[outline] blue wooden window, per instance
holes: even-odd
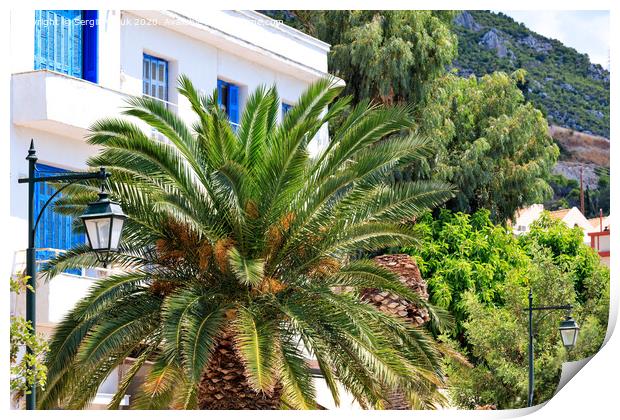
[[[39,250],[43,248],[49,248],[59,250],[67,250],[79,244],[85,243],[85,235],[74,230],[72,225],[74,218],[70,216],[59,214],[53,210],[53,205],[56,200],[63,193],[60,193],[45,209],[37,227],[35,246],[37,250],[35,256],[37,261],[47,260],[55,256],[55,252],[51,251]],[[40,210],[48,199],[53,195],[56,189],[47,183],[36,183],[35,200],[34,199],[35,215],[39,214]],[[60,174],[67,171],[62,169],[42,164],[37,164],[37,176],[46,176]],[[82,270],[76,269],[65,271],[72,274],[80,275]]]
[[[218,93],[218,103],[228,116],[230,121],[235,128],[239,122],[239,88],[237,85],[227,82],[218,79],[217,83]]]
[[[35,10],[35,54],[34,69],[48,69],[97,83],[98,29],[98,14],[96,10],[87,11],[73,10]]]
[[[162,59],[150,55],[144,54],[143,57],[143,94],[160,99],[164,101],[168,101],[168,62]]]
[[[282,117],[284,118],[289,111],[289,110],[293,108],[293,105],[292,105],[282,102]]]

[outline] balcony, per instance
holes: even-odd
[[[97,268],[95,269],[82,269],[80,274],[61,273],[50,280],[44,280],[38,277],[36,296],[37,300],[36,311],[37,327],[38,331],[46,335],[50,335],[55,325],[62,320],[67,313],[72,309],[79,300],[85,296],[95,281],[114,273],[114,269]],[[25,293],[21,293],[19,296],[11,295],[11,313],[25,317]],[[21,250],[14,253],[12,275],[18,275],[25,272],[25,250]],[[48,248],[43,248],[38,251],[46,251],[53,255],[57,255],[65,251]],[[38,260],[37,265],[37,271],[48,260]]]
[[[118,117],[122,110],[126,105],[125,100],[132,95],[108,88],[77,78],[47,70],[37,70],[12,75],[12,122],[16,125],[54,133],[70,138],[83,139],[92,123],[102,118],[111,117]],[[178,105],[170,102],[164,102],[174,112],[179,113]],[[145,124],[133,119],[148,134],[151,130]],[[183,110],[187,113],[191,111],[189,105]]]
[[[120,92],[105,88],[93,83],[66,75],[46,70],[39,70],[15,74],[12,77],[12,120],[14,124],[60,134],[70,137],[83,138],[88,127],[96,120],[103,117],[118,115],[127,95]]]

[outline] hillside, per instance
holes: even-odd
[[[453,29],[459,37],[458,56],[454,63],[460,75],[476,74],[478,76],[495,71],[512,71],[522,67],[528,72],[527,81],[523,89],[526,97],[545,113],[550,123],[585,133],[609,137],[609,72],[599,65],[590,63],[588,56],[565,46],[559,41],[541,36],[502,13],[497,14],[486,11],[471,11],[461,13],[455,18]]]
[[[586,191],[586,214],[595,215],[601,207],[605,214],[609,214],[609,87],[610,73],[601,66],[590,62],[588,56],[564,45],[559,41],[541,36],[504,14],[485,11],[460,11],[448,16],[446,23],[457,36],[458,53],[451,66],[461,76],[475,75],[479,77],[497,71],[511,72],[521,68],[527,70],[526,82],[520,87],[526,98],[546,115],[550,127],[549,132],[560,148],[561,154],[553,175],[549,182],[554,192],[553,198],[544,205],[550,209],[579,206],[579,180],[582,174]],[[272,10],[263,13],[331,43],[331,30],[321,34],[311,17],[326,12],[304,11]],[[338,71],[337,64],[330,60],[330,72]]]
[[[550,180],[550,184],[554,191],[554,198],[544,205],[549,209],[569,208],[580,205],[579,190],[579,180],[582,175],[585,191],[585,210],[586,216],[591,217],[598,215],[599,208],[603,210],[604,214],[609,214],[610,206],[610,189],[609,178],[610,156],[609,152],[610,144],[608,139],[598,136],[586,134],[562,127],[551,125],[548,131],[560,148],[561,152],[560,159],[553,170],[554,174]]]

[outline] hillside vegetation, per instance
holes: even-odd
[[[454,21],[453,30],[458,34],[458,56],[453,64],[461,75],[475,74],[479,76],[497,71],[510,72],[523,67],[527,72],[527,81],[522,87],[527,99],[531,101],[546,114],[549,123],[585,133],[609,137],[609,72],[599,65],[591,63],[587,55],[565,46],[559,41],[541,36],[504,14],[485,11],[467,11],[458,15]]]

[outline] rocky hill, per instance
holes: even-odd
[[[549,209],[566,208],[579,205],[579,181],[583,176],[583,185],[586,190],[585,205],[585,211],[588,218],[597,215],[600,208],[605,214],[609,214],[610,185],[609,180],[610,154],[610,143],[608,139],[598,136],[586,134],[562,127],[551,125],[548,131],[560,148],[561,152],[560,159],[553,170],[554,174],[550,183],[555,192],[552,200],[545,204]]]
[[[550,183],[554,191],[554,198],[545,204],[546,208],[552,209],[579,206],[579,181],[582,176],[586,190],[585,209],[587,216],[597,215],[600,207],[607,215],[609,210],[609,72],[599,65],[590,62],[588,56],[565,46],[559,41],[541,36],[504,14],[485,11],[466,11],[455,16],[453,29],[459,37],[459,53],[454,65],[460,75],[467,76],[473,74],[479,76],[496,71],[513,71],[521,67],[528,72],[526,83],[521,87],[526,98],[545,113],[550,125],[549,132],[560,148],[561,154]]]
[[[609,137],[609,72],[599,65],[590,62],[588,56],[564,45],[559,41],[541,36],[504,14],[485,11],[465,11],[456,16],[453,29],[459,37],[458,56],[454,63],[460,75],[476,74],[478,76],[495,71],[513,71],[519,68],[524,68],[528,74],[526,83],[522,88],[526,97],[545,113],[550,123],[588,134]]]
[[[561,154],[550,183],[554,191],[554,197],[544,205],[550,209],[565,208],[579,205],[579,180],[582,174],[586,191],[586,212],[589,216],[598,214],[598,209],[602,208],[605,214],[609,214],[609,143],[610,73],[600,65],[591,63],[587,55],[565,46],[559,41],[541,36],[504,14],[487,11],[457,11],[451,28],[458,35],[458,55],[451,66],[462,76],[475,75],[479,77],[495,71],[510,72],[522,68],[527,71],[526,82],[520,87],[528,100],[546,114],[550,127],[550,134],[560,147]],[[262,11],[271,18],[280,19],[303,32],[308,29],[295,13],[286,10]]]

